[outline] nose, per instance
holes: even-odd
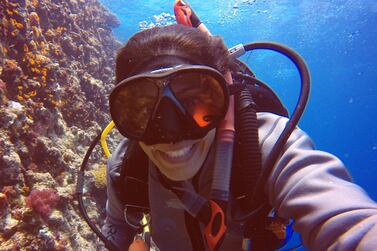
[[[150,122],[148,129],[146,133],[146,137],[150,143],[165,143],[170,142],[174,143],[180,141],[184,139],[187,133],[187,126],[184,122],[184,114],[179,110],[177,106],[170,97],[164,96],[160,101],[154,116]]]

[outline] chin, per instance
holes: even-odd
[[[188,167],[188,166],[181,168],[183,169],[175,170],[167,170],[163,168],[161,168],[157,166],[157,167],[163,175],[170,179],[170,180],[177,181],[183,181],[192,179],[198,172],[200,169],[200,167],[194,169],[192,166]]]

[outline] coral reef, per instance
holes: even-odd
[[[111,29],[119,24],[117,18],[109,12],[96,0],[1,0],[0,6],[0,178],[0,250],[98,250],[101,245],[79,214],[75,194],[76,174],[89,143],[110,120],[108,113],[107,96],[112,88],[113,76],[114,54],[120,43],[114,37]],[[89,176],[86,187],[89,192],[97,194],[95,199],[87,199],[90,214],[95,218],[101,218],[102,212],[97,213],[97,206],[105,201],[105,189],[102,159],[100,164],[94,165],[94,171]],[[94,161],[98,162],[103,156],[97,151],[94,155]]]
[[[56,206],[59,201],[59,196],[54,190],[50,189],[46,189],[40,190],[34,189],[26,199],[26,206],[30,207],[40,214],[43,217],[48,217],[51,213],[52,208]]]
[[[99,168],[96,169],[91,171],[92,174],[94,178],[94,184],[96,188],[100,189],[105,187],[106,185],[106,165],[100,165]]]

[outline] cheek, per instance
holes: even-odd
[[[152,160],[154,159],[153,155],[153,151],[151,146],[145,145],[144,143],[140,142],[139,141],[139,145],[147,156],[148,156],[148,158]]]

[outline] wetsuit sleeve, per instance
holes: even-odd
[[[123,214],[123,206],[121,202],[117,199],[113,183],[114,178],[120,170],[119,169],[128,143],[127,140],[123,140],[117,147],[110,157],[107,162],[107,193],[106,214],[107,214],[104,226],[102,228],[102,233],[110,240],[122,250],[127,250],[127,248],[131,243],[136,233],[136,230],[126,223]]]
[[[377,246],[377,203],[371,200],[363,189],[352,182],[349,174],[343,163],[333,155],[315,149],[311,140],[303,131],[297,128],[290,137],[267,182],[265,188],[271,205],[277,209],[279,216],[287,219],[291,218],[295,219],[294,229],[301,234],[304,246],[310,250],[374,250]],[[258,113],[258,119],[260,124],[259,134],[262,153],[262,164],[266,161],[268,155],[284,127],[287,121],[286,119],[269,113]]]

